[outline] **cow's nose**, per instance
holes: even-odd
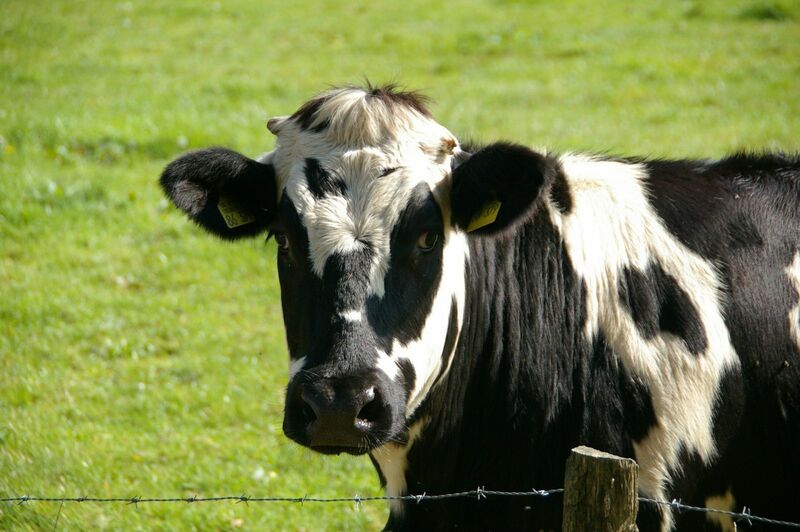
[[[368,435],[383,418],[388,416],[388,405],[384,404],[383,398],[376,385],[359,386],[346,382],[334,382],[327,379],[317,382],[304,384],[301,389],[300,398],[300,412],[306,427],[309,446],[315,450],[326,453],[351,452],[365,451],[368,444]]]

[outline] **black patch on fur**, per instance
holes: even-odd
[[[690,352],[695,355],[701,354],[707,347],[707,339],[698,312],[688,296],[673,277],[665,272],[657,262],[653,262],[645,273],[635,268],[624,268],[618,289],[620,301],[630,313],[638,329],[646,339],[652,339],[660,331],[671,333],[683,339]]]
[[[326,101],[326,97],[322,96],[308,101],[301,106],[290,118],[296,121],[300,126],[302,130],[310,130],[316,133],[322,132],[329,127],[330,123],[328,119],[321,120],[316,126],[311,127],[322,105]]]
[[[307,158],[305,161],[305,174],[309,190],[313,193],[315,197],[321,198],[328,194],[345,196],[347,190],[346,185],[341,181],[332,177],[330,173],[321,166],[317,158]]]
[[[771,232],[785,224],[785,216],[794,216],[798,207],[791,201],[785,202],[785,198],[796,198],[800,192],[800,156],[780,154],[748,154],[740,153],[715,161],[701,161],[681,160],[675,161],[630,159],[626,162],[640,162],[646,169],[650,201],[671,232],[693,251],[712,260],[719,261],[741,247],[760,247],[758,241],[767,241]]]
[[[403,343],[419,339],[425,322],[430,313],[442,274],[443,222],[440,210],[428,185],[420,182],[411,193],[407,204],[391,234],[389,268],[384,279],[385,293],[383,297],[369,296],[366,306],[369,323],[378,337],[383,338],[389,345],[394,338]],[[423,232],[437,232],[440,236],[435,248],[428,252],[421,252],[416,245],[418,238]]]
[[[649,388],[641,378],[629,374],[621,367],[619,379],[620,396],[625,419],[625,425],[630,436],[638,442],[646,437],[651,428],[659,424],[655,413]]]
[[[366,297],[369,285],[369,276],[371,265],[372,251],[367,246],[344,254],[336,253],[329,256],[325,264],[322,281],[325,288],[325,296],[333,301],[334,312],[339,313],[360,308]]]
[[[224,239],[232,239],[255,236],[265,231],[275,215],[276,185],[273,166],[260,163],[234,151],[224,148],[208,148],[187,153],[173,161],[166,167],[160,178],[160,184],[165,194],[196,223],[208,231]],[[236,205],[237,209],[255,219],[251,222],[234,228],[229,228],[218,208],[218,202],[223,195],[227,201]]]
[[[416,378],[416,373],[412,362],[407,359],[402,359],[396,362],[400,369],[403,381],[402,382],[408,397],[414,389]]]
[[[563,214],[568,214],[572,211],[573,203],[568,183],[562,170],[559,168],[554,174],[554,178],[550,190],[550,196],[551,200],[558,210]]]
[[[278,252],[277,262],[281,291],[281,298],[287,342],[290,354],[295,357],[306,356],[313,351],[313,340],[318,338],[320,334],[325,334],[333,307],[331,302],[323,301],[321,297],[322,285],[320,279],[311,272],[309,258],[309,246],[307,232],[293,203],[285,192],[278,205],[277,229],[284,233],[290,242],[290,249],[286,252]],[[307,368],[311,361],[307,360]]]

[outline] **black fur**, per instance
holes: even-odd
[[[697,311],[687,295],[674,278],[665,272],[657,262],[653,262],[645,272],[632,268],[625,268],[620,279],[619,296],[622,303],[630,312],[639,330],[646,339],[652,339],[660,331],[671,333],[683,339],[690,352],[697,355],[703,352],[707,347],[707,340]]]
[[[305,173],[309,189],[318,199],[329,194],[345,196],[347,192],[346,186],[343,182],[332,177],[330,173],[322,167],[317,159],[311,158],[306,158]]]
[[[562,171],[557,171],[550,190],[550,195],[555,207],[563,214],[568,214],[572,211],[573,205],[572,199],[568,184]]]
[[[475,231],[476,234],[491,234],[507,230],[530,215],[540,203],[539,198],[541,189],[550,185],[556,178],[560,170],[556,162],[525,147],[508,143],[496,143],[479,150],[455,167],[453,171],[451,195],[452,222],[463,230],[467,228],[475,215],[486,205],[494,201],[500,201],[501,207],[494,222]]]
[[[303,130],[310,130],[316,133],[320,133],[328,128],[330,124],[329,120],[325,119],[320,121],[319,123],[312,127],[314,123],[317,114],[322,105],[325,101],[325,97],[318,97],[307,102],[298,109],[290,118],[296,121]]]
[[[275,215],[276,186],[273,166],[259,163],[236,152],[223,148],[210,148],[187,153],[169,164],[162,173],[160,183],[166,195],[196,223],[213,234],[228,239],[253,236],[265,231]],[[221,196],[236,204],[237,208],[255,219],[252,223],[229,229],[217,206]]]

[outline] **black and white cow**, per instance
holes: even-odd
[[[283,431],[294,441],[322,453],[369,453],[388,494],[432,494],[474,489],[524,490],[562,486],[567,452],[580,443],[638,460],[642,495],[725,509],[748,507],[755,514],[800,521],[800,168],[799,158],[780,155],[738,155],[716,161],[665,161],[551,153],[503,143],[468,149],[432,117],[420,96],[390,87],[347,88],[323,92],[290,116],[270,119],[268,129],[277,136],[276,148],[256,161],[220,147],[192,152],[169,164],[160,180],[165,193],[199,225],[225,239],[269,233],[275,238],[290,366]],[[562,500],[557,497],[392,503],[389,529],[559,529]],[[680,514],[643,504],[639,520],[642,529],[693,529],[717,525],[701,514]]]

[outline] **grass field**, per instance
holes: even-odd
[[[736,0],[623,2],[498,0],[435,4],[428,0],[325,2],[190,2],[1,0],[0,5],[0,496],[63,496],[362,495],[379,493],[378,481],[367,459],[318,457],[289,442],[281,433],[283,390],[287,366],[272,242],[221,243],[203,234],[163,201],[155,180],[168,160],[188,148],[222,144],[255,156],[274,143],[264,126],[268,116],[291,113],[303,100],[330,84],[393,80],[429,93],[439,120],[458,134],[484,140],[503,138],[552,148],[663,156],[719,156],[736,149],[800,149],[800,3],[793,1]],[[387,515],[383,503],[323,505],[234,504],[64,505],[48,503],[0,506],[0,529],[271,529],[376,529]]]

